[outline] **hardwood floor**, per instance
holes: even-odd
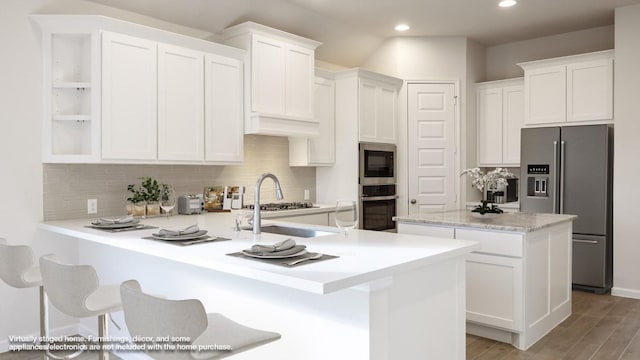
[[[572,308],[572,315],[538,342],[526,351],[517,350],[513,346],[467,334],[467,359],[482,360],[513,360],[517,359],[536,360],[575,360],[580,359],[601,360],[618,359],[623,360],[640,359],[640,300],[617,297],[606,295],[597,295],[587,292],[573,291]]]

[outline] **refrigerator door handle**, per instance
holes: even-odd
[[[553,193],[553,200],[552,198],[553,206],[553,213],[557,213],[557,208],[556,210],[558,188],[557,185],[557,180],[558,176],[556,175],[557,171],[557,158],[558,154],[557,141],[553,141],[553,171],[554,177],[553,182],[554,186]]]
[[[560,214],[564,214],[564,200],[565,168],[565,141],[561,141],[561,146],[560,155],[561,155],[560,166]]]
[[[593,244],[597,244],[598,242],[594,240],[584,240],[578,239],[574,239],[571,241],[578,243]]]

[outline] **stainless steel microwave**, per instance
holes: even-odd
[[[367,143],[359,143],[359,180],[361,185],[375,185],[396,184],[396,146],[391,144]]]

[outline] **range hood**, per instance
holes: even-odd
[[[254,112],[250,112],[245,122],[245,134],[256,134],[278,136],[301,137],[314,137],[319,135],[320,131],[319,121],[315,119],[303,119],[296,117],[288,116],[280,114],[270,114]]]

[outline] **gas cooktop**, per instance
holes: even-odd
[[[284,202],[280,203],[274,203],[260,204],[260,211],[274,211],[289,210],[300,209],[313,208],[317,208],[317,206],[313,206],[313,203],[309,202]],[[254,204],[244,205],[244,208],[249,209],[254,209]]]

